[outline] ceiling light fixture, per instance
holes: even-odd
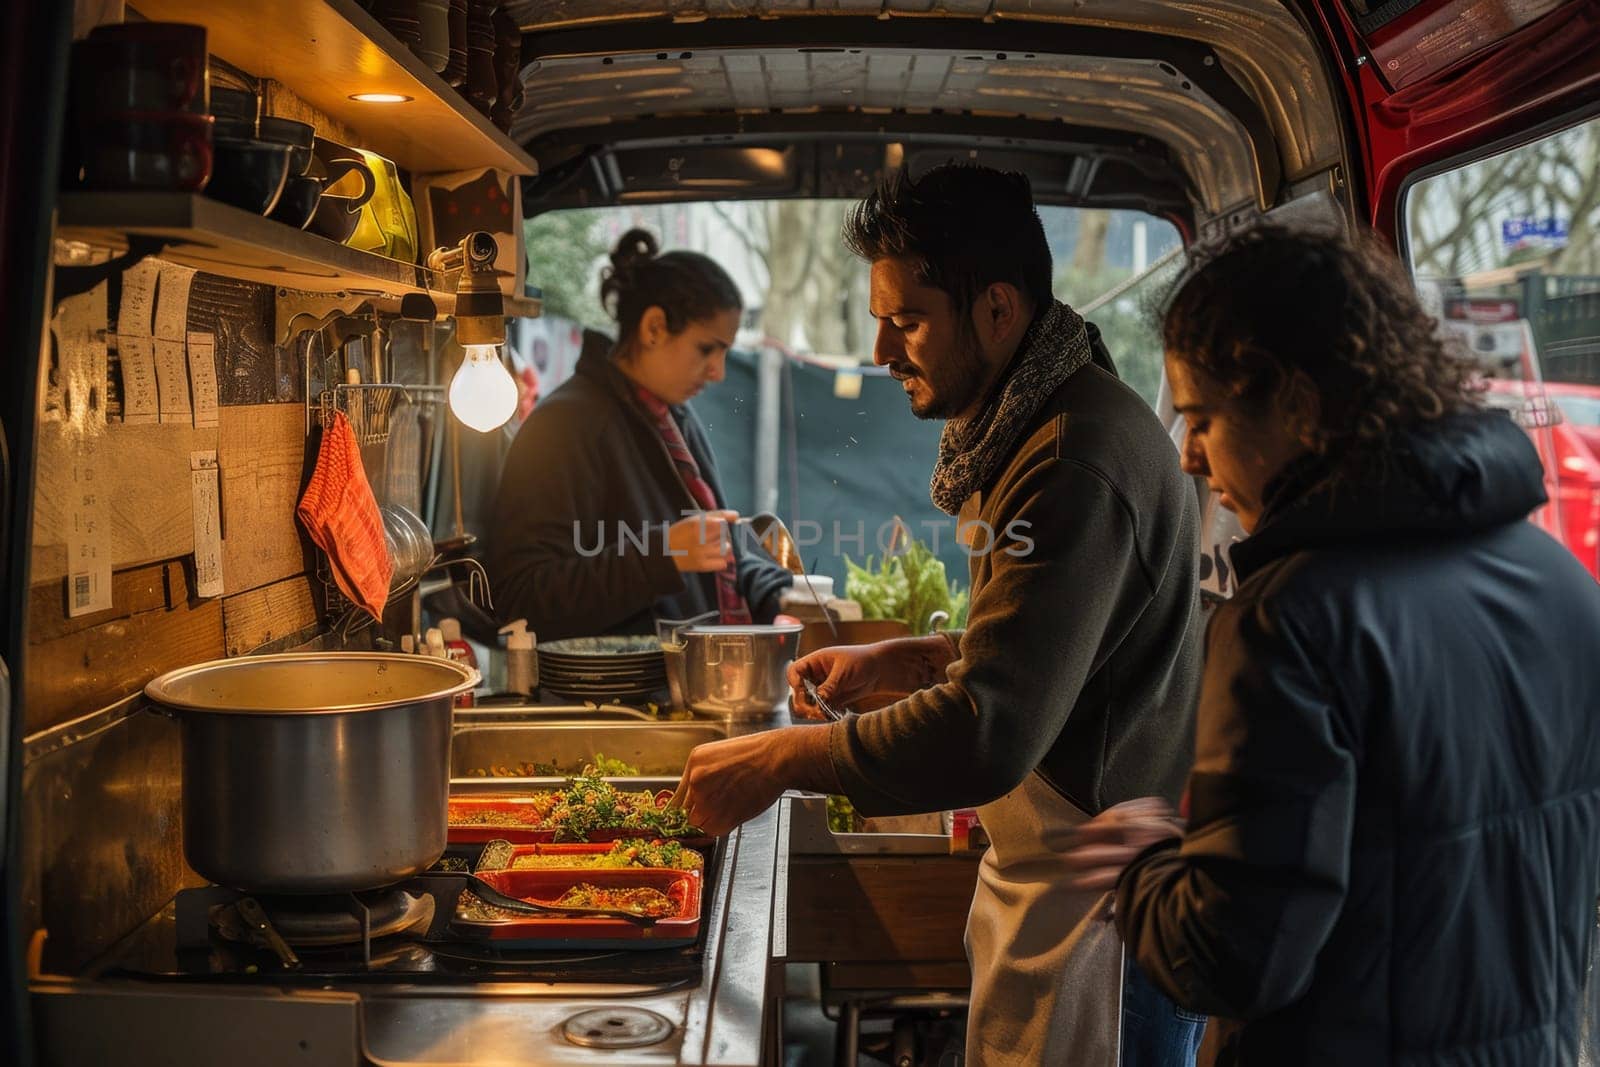
[[[368,103],[400,103],[413,101],[413,97],[401,94],[384,92],[366,92],[362,93],[351,94],[349,98],[356,101]]]

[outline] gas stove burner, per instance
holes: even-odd
[[[569,1043],[582,1047],[609,1050],[639,1048],[660,1043],[671,1037],[676,1028],[670,1020],[656,1012],[631,1006],[587,1010],[573,1016],[563,1024],[562,1034]]]
[[[361,944],[364,939],[376,939],[428,926],[434,916],[434,899],[426,893],[416,895],[398,888],[335,896],[259,896],[254,898],[277,934],[290,945],[309,948]],[[222,938],[238,942],[254,943],[256,936],[251,924],[240,913],[241,900],[211,908],[211,919]]]

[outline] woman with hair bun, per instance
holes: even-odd
[[[657,618],[687,618],[715,610],[723,623],[771,621],[793,576],[756,548],[732,536],[737,513],[725,508],[708,437],[688,403],[702,389],[722,380],[743,307],[739,290],[727,273],[708,257],[689,251],[661,252],[650,233],[634,228],[620,238],[602,275],[601,298],[618,323],[618,341],[609,349],[586,345],[572,377],[534,409],[517,434],[502,475],[487,552],[497,611],[503,621],[524,617],[541,638],[653,632]]]

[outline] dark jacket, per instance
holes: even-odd
[[[717,608],[714,575],[680,573],[665,550],[663,525],[677,521],[685,510],[698,510],[651,419],[636,399],[630,381],[614,366],[602,335],[588,334],[574,375],[535,408],[517,434],[504,467],[485,552],[496,612],[503,622],[524,617],[541,640],[612,633],[653,633],[656,618],[687,618]],[[749,539],[735,536],[739,590],[757,621],[770,622],[792,577]],[[724,500],[706,433],[689,407],[671,408],[702,474],[720,503]]]
[[[1386,473],[1334,488],[1308,475],[1273,493],[1258,532],[1232,550],[1241,586],[1210,623],[1187,836],[1146,853],[1123,874],[1116,903],[1118,926],[1142,968],[1183,1007],[1227,1018],[1222,1065],[1392,1065],[1544,1066],[1576,1062],[1581,987],[1600,883],[1600,733],[1594,724],[1600,683],[1600,587],[1564,548],[1523,518],[1544,500],[1539,459],[1523,432],[1501,414],[1461,415],[1404,437],[1385,456]]]
[[[975,515],[999,536],[993,551],[972,555],[970,617],[946,681],[878,711],[830,726],[834,768],[851,803],[868,815],[908,813],[982,804],[1008,793],[1035,769],[1063,796],[1090,814],[1131,797],[1156,794],[1176,799],[1191,761],[1193,710],[1199,675],[1200,620],[1196,589],[1197,500],[1191,481],[1180,471],[1177,451],[1148,404],[1106,370],[1090,364],[1069,377],[1043,405],[1029,434],[978,500]]]

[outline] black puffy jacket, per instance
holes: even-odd
[[[1405,438],[1386,455],[1389,476],[1332,490],[1310,478],[1273,496],[1259,530],[1232,553],[1242,584],[1209,625],[1187,836],[1141,855],[1118,883],[1117,924],[1143,969],[1184,1007],[1225,1018],[1221,1065],[1476,1066],[1575,1064],[1582,988],[1600,875],[1600,587],[1564,548],[1523,518],[1544,499],[1538,458],[1523,432],[1501,414],[1456,416]]]

